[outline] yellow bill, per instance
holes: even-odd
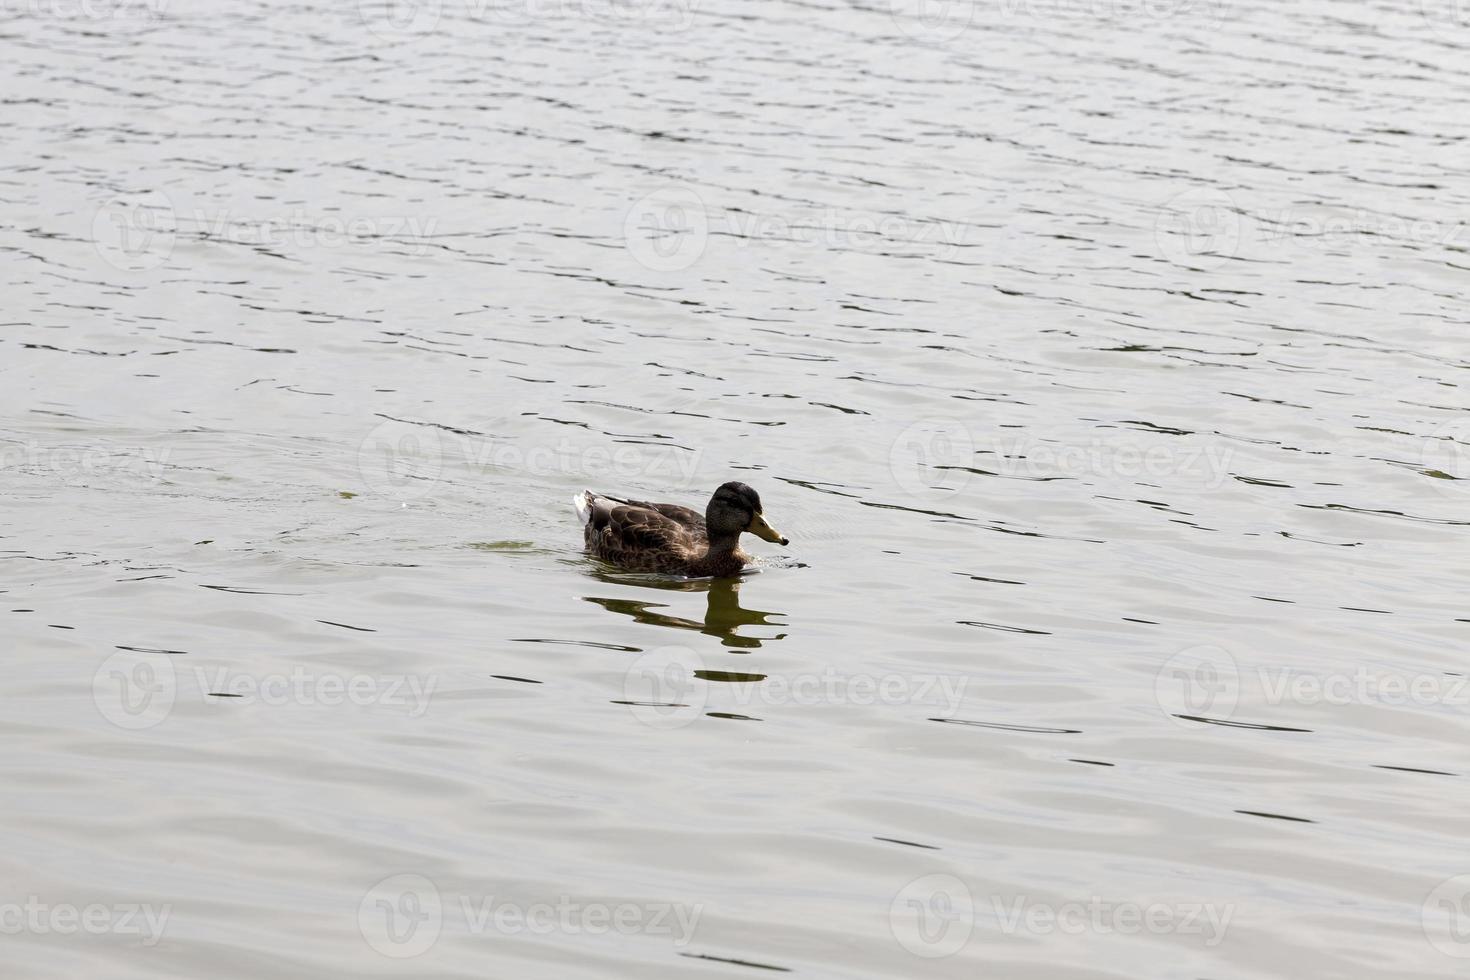
[[[747,530],[766,541],[783,545],[789,544],[789,540],[768,523],[762,514],[757,513],[752,518]]]

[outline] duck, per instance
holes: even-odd
[[[714,490],[703,515],[688,507],[676,504],[630,500],[583,490],[573,501],[582,524],[587,551],[598,558],[628,570],[677,574],[689,577],[726,577],[738,575],[753,558],[739,547],[740,534],[748,532],[768,542],[788,545],[790,541],[765,519],[760,495],[745,483],[731,481]]]

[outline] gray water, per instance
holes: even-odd
[[[607,977],[1386,978],[1462,976],[1470,953],[1466,539],[1470,441],[1467,359],[1470,19],[1456,3],[1011,1],[988,4],[580,2],[403,4],[4,0],[0,22],[0,592],[6,670],[0,739],[0,940],[8,977]],[[581,488],[699,506],[729,478],[753,485],[789,547],[752,542],[756,574],[716,584],[622,575],[586,558],[570,498]]]

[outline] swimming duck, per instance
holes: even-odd
[[[626,500],[584,490],[573,500],[583,524],[586,547],[594,556],[631,570],[673,573],[694,577],[721,577],[737,575],[752,558],[738,547],[740,534],[748,531],[765,540],[785,545],[790,542],[764,519],[761,499],[755,490],[740,482],[727,482],[714,491],[703,516],[691,508],[673,504]]]

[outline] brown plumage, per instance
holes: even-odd
[[[584,491],[574,501],[583,522],[586,549],[595,556],[629,570],[663,572],[696,577],[737,575],[752,558],[739,548],[739,535],[746,531],[784,545],[789,542],[764,519],[759,494],[743,483],[729,482],[716,489],[703,515],[682,505],[619,499]]]

